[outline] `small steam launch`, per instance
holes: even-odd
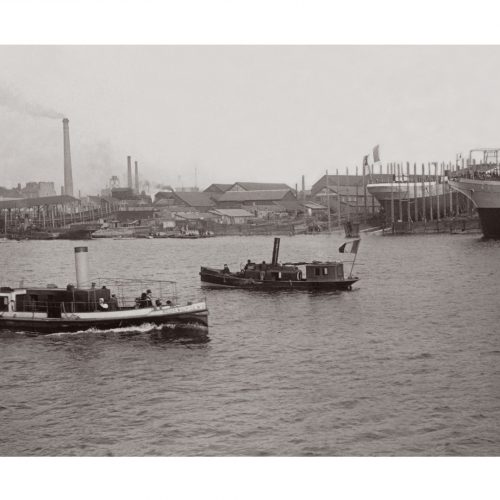
[[[166,325],[170,326],[189,325],[208,326],[208,312],[205,300],[180,304],[177,297],[176,283],[171,281],[120,279],[89,279],[88,246],[75,247],[76,286],[69,283],[64,289],[51,284],[46,287],[29,287],[23,288],[0,287],[0,329],[41,334],[81,331],[92,329],[105,330],[125,327],[146,325]],[[117,295],[111,292],[109,285],[116,287]]]

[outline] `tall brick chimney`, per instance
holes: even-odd
[[[66,117],[63,120],[63,133],[64,155],[64,194],[66,195],[73,196],[73,184],[72,173],[71,154],[70,149],[69,126],[69,121]]]
[[[138,167],[138,163],[139,162],[135,161],[135,193],[138,194],[139,194],[139,180]]]
[[[132,182],[132,173],[131,160],[131,156],[127,156],[127,186],[128,188],[132,188],[133,187]]]

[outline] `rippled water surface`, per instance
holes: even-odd
[[[0,455],[166,455],[498,455],[500,444],[500,242],[482,242],[477,235],[427,235],[395,238],[367,235],[362,238],[356,271],[361,279],[351,292],[317,293],[201,289],[198,266],[228,264],[233,270],[248,258],[270,261],[273,237],[233,237],[198,240],[94,240],[88,242],[91,267],[96,275],[177,279],[182,294],[206,296],[211,314],[207,338],[197,331],[150,331],[145,328],[33,337],[0,331]],[[74,242],[56,241],[0,243],[1,285],[56,283],[62,286],[74,279]],[[337,258],[342,234],[282,237],[280,260]]]

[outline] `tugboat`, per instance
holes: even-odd
[[[244,268],[238,272],[230,272],[229,268],[225,265],[223,269],[208,267],[201,267],[200,276],[202,281],[213,286],[267,290],[295,289],[302,290],[350,290],[352,285],[360,279],[352,274],[354,265],[360,241],[359,239],[343,244],[339,249],[343,254],[350,245],[350,252],[355,254],[349,275],[345,278],[344,269],[344,263],[340,261],[323,261],[278,263],[280,239],[275,237],[271,264],[264,263],[258,264],[248,261]]]
[[[106,284],[114,283],[120,292],[118,297],[99,280],[90,283],[88,279],[88,247],[75,247],[76,287],[70,284],[64,289],[51,284],[44,288],[40,287],[0,288],[0,330],[22,331],[27,333],[44,334],[81,331],[92,329],[104,330],[145,324],[170,325],[195,324],[204,327],[208,326],[208,309],[205,301],[178,304],[174,282],[160,281],[144,281],[127,279],[117,280],[107,279]],[[145,285],[149,287],[139,298],[127,299],[124,293],[137,295]]]

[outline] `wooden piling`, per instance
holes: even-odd
[[[327,206],[328,226],[328,232],[331,232],[331,223],[330,202],[329,182],[328,171],[328,170],[326,170],[326,178],[325,176],[326,181],[325,185],[327,200]]]
[[[407,218],[408,224],[410,223],[411,219],[411,206],[410,199],[411,201],[410,190],[410,165],[408,161],[407,164]]]
[[[358,181],[358,166],[355,167],[356,183],[356,222],[359,222],[358,203],[358,194],[359,190]]]
[[[338,214],[338,226],[340,229],[341,225],[341,206],[340,187],[340,180],[339,176],[338,169],[336,170],[337,180],[337,188]]]
[[[425,221],[426,219],[426,199],[425,178],[425,164],[422,163],[422,177],[421,181],[422,197],[422,220]]]
[[[395,222],[394,213],[394,193],[393,184],[394,178],[391,174],[391,223],[394,228],[394,220]]]
[[[440,185],[438,181],[437,166],[437,162],[435,162],[434,165],[434,176],[436,184],[436,206],[437,214],[436,218],[439,223],[440,219],[440,202],[439,195],[440,197],[439,188]]]
[[[414,176],[413,180],[414,200],[414,213],[415,221],[418,221],[418,212],[417,191],[417,166],[415,162],[414,165]]]
[[[347,221],[350,221],[350,211],[349,192],[347,192],[346,201],[347,199],[346,211]],[[348,167],[346,167],[346,171],[347,179],[349,179],[349,171]],[[349,189],[349,186],[346,188]]]

